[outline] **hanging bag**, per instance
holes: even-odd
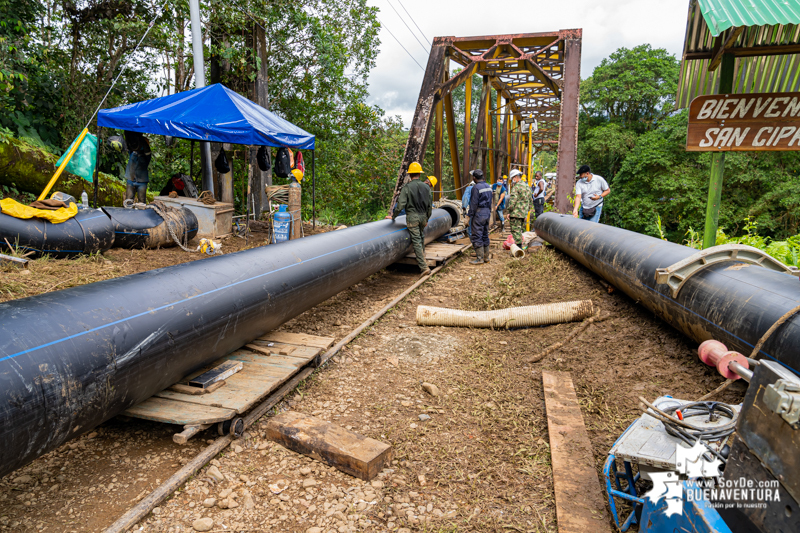
[[[275,175],[282,178],[288,178],[292,170],[290,157],[288,148],[282,147],[277,150],[275,161]]]
[[[257,153],[257,162],[260,170],[263,172],[270,170],[271,166],[270,159],[270,155],[268,151],[265,146],[261,146]]]

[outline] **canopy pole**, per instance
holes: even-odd
[[[206,86],[203,48],[202,29],[200,17],[199,0],[189,0],[192,35],[193,55],[196,88],[201,88]],[[214,195],[214,186],[211,168],[211,154],[210,143],[206,142],[201,142],[202,189],[209,191]]]
[[[312,172],[312,229],[315,230],[316,225],[315,202],[315,149],[312,149],[312,158],[311,162]]]
[[[96,210],[98,206],[99,186],[99,173],[100,157],[101,137],[102,127],[98,126],[97,137],[97,142],[96,157],[95,166],[93,174],[94,202],[94,207]]]
[[[190,178],[194,183],[194,176],[193,167],[194,159],[193,161],[194,155],[194,149],[195,141],[193,140],[191,141],[190,154]]]

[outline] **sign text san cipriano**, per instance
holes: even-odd
[[[710,95],[697,97],[690,103],[687,142],[687,151],[773,151],[800,150],[800,93],[757,93],[737,95]]]

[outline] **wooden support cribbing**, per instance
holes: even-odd
[[[266,430],[266,438],[278,443],[291,450],[325,462],[348,474],[367,481],[372,480],[392,459],[392,446],[347,430],[337,425],[297,412],[287,411],[269,419]]]
[[[570,374],[565,372],[552,372],[544,371],[542,375],[550,441],[550,446],[559,533],[611,532],[605,507],[605,502],[597,473],[592,450]]]

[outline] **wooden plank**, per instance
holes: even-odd
[[[605,508],[605,501],[597,473],[590,443],[571,378],[568,372],[542,372],[549,433],[558,526],[559,533],[611,532]]]
[[[290,344],[267,341],[257,339],[250,344],[264,348],[268,350],[270,354],[281,354],[286,355],[290,354],[297,357],[305,357],[309,359],[313,358],[323,350],[320,348],[308,346],[299,346]]]
[[[390,445],[347,430],[340,426],[297,412],[287,411],[271,418],[267,424],[266,435],[268,439],[278,443],[289,449],[327,463],[348,474],[367,481],[372,480],[392,459],[392,449]]]
[[[417,263],[416,258],[405,257],[395,262],[395,264],[403,264],[416,265]],[[426,262],[429,267],[434,267],[438,264],[436,260],[426,259]]]
[[[197,395],[206,394],[212,392],[225,385],[225,380],[216,382],[205,388],[200,388],[180,383],[177,383],[167,388],[170,390],[184,394]]]
[[[141,403],[124,411],[124,415],[160,422],[182,425],[195,424],[207,424],[219,422],[230,419],[237,414],[234,410],[223,408],[210,407],[206,405],[198,405],[154,396]]]
[[[285,332],[271,332],[259,338],[259,340],[299,345],[300,346],[307,346],[325,349],[329,348],[336,340],[332,337],[324,337],[305,334],[300,334]]]
[[[282,375],[287,371],[295,371],[295,365],[273,360],[273,356],[269,356],[259,355],[252,352],[238,351],[222,358],[226,360],[235,360],[247,363],[258,365],[262,372],[271,375]]]
[[[157,397],[193,404],[234,410],[239,414],[243,413],[294,374],[298,370],[295,368],[293,372],[287,372],[283,377],[266,376],[262,379],[255,379],[254,374],[247,377],[237,374],[228,379],[226,386],[214,392],[205,395],[193,396],[177,393],[167,390],[156,393]]]

